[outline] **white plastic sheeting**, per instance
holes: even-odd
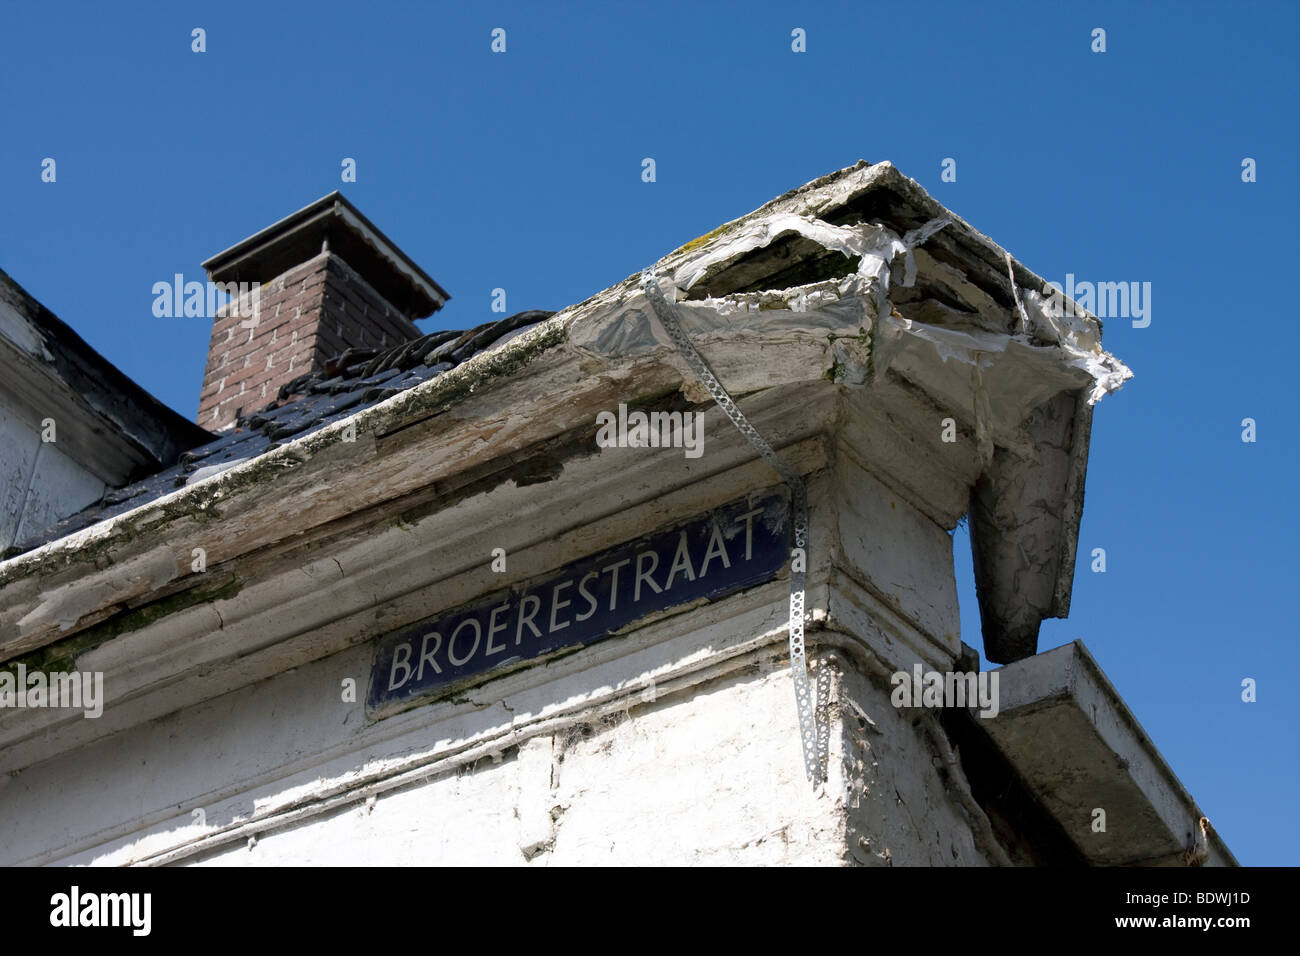
[[[1018,375],[1041,376],[1040,387],[1028,390],[1034,396],[1085,386],[1089,405],[1121,386],[1133,373],[1100,345],[1100,325],[1091,315],[1056,317],[1047,298],[1032,289],[1012,289],[1023,314],[1007,333],[949,327],[908,320],[889,307],[890,284],[912,287],[918,270],[911,251],[950,223],[937,218],[902,237],[880,224],[834,225],[815,218],[779,212],[743,224],[666,267],[663,260],[652,269],[669,301],[678,300],[707,276],[713,275],[752,252],[793,234],[813,241],[827,250],[860,259],[856,270],[847,276],[792,287],[676,302],[682,324],[695,342],[730,337],[806,335],[825,339],[869,334],[877,373],[900,351],[926,342],[941,363],[958,362],[982,373],[1000,364],[1000,358],[1014,352]],[[608,358],[633,358],[674,347],[640,293],[601,305],[568,328],[571,345]],[[848,357],[843,349],[830,349],[827,361],[843,362]],[[860,385],[866,375],[860,371],[842,379]],[[1067,368],[1086,374],[1087,380],[1060,373]],[[999,378],[966,374],[965,381]]]

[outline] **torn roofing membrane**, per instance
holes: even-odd
[[[693,342],[701,348],[757,337],[769,345],[813,337],[826,341],[833,382],[862,389],[891,372],[924,392],[937,415],[971,420],[981,474],[970,497],[971,539],[987,658],[1004,663],[1035,653],[1040,620],[1068,614],[1093,405],[1133,376],[1129,368],[1101,347],[1101,322],[1081,309],[1061,309],[1048,285],[886,163],[845,170],[784,196],[663,258],[649,270]],[[596,297],[581,321],[568,325],[569,344],[611,360],[671,351],[669,334],[624,284],[618,296]],[[786,381],[819,377],[823,367],[778,375]]]
[[[963,326],[957,313],[949,324],[922,323],[891,310],[889,296],[891,281],[904,288],[912,287],[918,275],[914,251],[943,229],[959,227],[950,214],[936,217],[901,235],[876,222],[839,226],[811,216],[782,211],[763,215],[758,211],[691,252],[670,254],[650,271],[664,278],[659,287],[686,317],[688,332],[705,337],[746,332],[836,334],[874,333],[886,343],[905,335],[928,342],[942,362],[956,361],[982,369],[995,364],[994,356],[1011,348],[1043,351],[1041,369],[1055,384],[1086,383],[1081,377],[1060,379],[1051,369],[1075,369],[1087,376],[1089,405],[1118,389],[1133,373],[1101,347],[1101,324],[1094,316],[1054,317],[1050,299],[1032,288],[1011,290],[1028,315],[1028,329],[997,331]],[[689,294],[702,280],[719,276],[757,250],[769,249],[780,239],[794,235],[858,265],[849,273],[788,287],[731,293],[692,301]],[[569,337],[572,344],[604,356],[633,356],[672,346],[665,333],[646,308],[613,309],[585,324],[571,327]]]

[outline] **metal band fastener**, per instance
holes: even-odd
[[[794,561],[791,566],[789,614],[789,650],[806,776],[815,787],[825,779],[820,759],[816,717],[806,660],[804,627],[808,524],[807,492],[803,478],[790,467],[748,421],[685,332],[674,305],[666,299],[652,271],[643,273],[642,285],[655,315],[689,366],[717,404],[746,439],[791,489],[794,538],[796,548],[803,552],[804,560],[797,569]]]

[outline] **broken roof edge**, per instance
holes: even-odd
[[[657,261],[649,271],[678,310],[694,341],[704,345],[712,334],[788,331],[819,324],[849,338],[859,331],[871,342],[868,369],[852,373],[847,380],[866,385],[894,360],[887,354],[903,339],[920,338],[930,343],[942,365],[954,358],[972,368],[974,392],[994,391],[988,369],[998,356],[1018,352],[1011,370],[1023,385],[1035,362],[1044,375],[1034,403],[1001,411],[1013,424],[1031,422],[1040,402],[1067,390],[1076,392],[1071,427],[1058,436],[1039,435],[1040,440],[1065,439],[1069,464],[1062,487],[1054,487],[1052,469],[1031,468],[1059,525],[1060,536],[1053,551],[1030,549],[1047,572],[1047,600],[1015,595],[1006,606],[994,583],[982,590],[985,637],[991,659],[1005,662],[1033,649],[1042,618],[1066,616],[1071,601],[1093,405],[1133,376],[1127,366],[1102,348],[1101,320],[1083,309],[1061,308],[1069,299],[887,162],[870,166],[860,162],[787,193],[687,243]],[[928,249],[928,276],[947,269],[986,296],[990,305],[921,322],[898,313],[889,285],[911,286],[918,275],[917,259]],[[586,330],[579,344],[597,353],[669,346],[647,317],[610,319],[601,330]],[[1000,499],[1012,491],[1008,468],[996,466],[990,437],[984,464]],[[991,530],[1021,552],[1029,545],[1016,529],[985,528],[978,536],[972,523],[972,547]],[[1065,386],[1062,373],[1084,373],[1092,387]],[[1011,567],[1006,561],[994,561],[994,582]],[[1011,617],[1031,611],[1034,619],[1016,624]],[[1030,354],[1039,350],[1056,352],[1055,361]],[[684,295],[699,285],[706,297]],[[1019,460],[1027,451],[1006,445]]]
[[[273,474],[298,464],[337,441],[349,426],[378,435],[450,407],[464,394],[493,379],[508,375],[542,352],[571,339],[570,329],[602,312],[606,306],[625,307],[633,297],[645,298],[640,283],[643,273],[635,273],[628,278],[558,312],[534,328],[499,347],[477,355],[444,374],[341,419],[323,429],[291,441],[212,476],[106,520],[0,562],[0,589],[23,575],[22,566],[55,559],[96,538],[94,530],[127,525],[157,511],[162,518],[173,508],[200,507],[216,481],[223,487],[258,483],[261,473]],[[884,181],[913,188],[934,212],[949,213],[922,189],[886,162],[867,167],[862,163],[830,173],[770,201],[657,260],[655,268],[668,265],[722,237],[736,227],[792,202],[807,203],[806,209],[822,210],[864,194]],[[262,232],[316,209],[336,194],[330,194]],[[953,214],[948,214],[994,250],[1002,249]]]
[[[987,254],[983,263],[1009,284],[1012,276],[1016,283],[1010,294],[1017,306],[1024,306],[1035,313],[1035,331],[1055,340],[1056,345],[1068,351],[1090,352],[1097,358],[1092,376],[1100,382],[1099,367],[1106,366],[1108,371],[1106,392],[1117,390],[1132,374],[1126,365],[1102,349],[1103,322],[1095,314],[1081,307],[1012,255],[1009,251],[930,195],[919,183],[903,174],[888,160],[871,165],[860,159],[856,164],[821,177],[783,195],[688,242],[656,261],[652,267],[656,274],[670,273],[676,278],[690,261],[702,255],[704,249],[757,222],[785,214],[821,221],[826,213],[844,210],[876,190],[892,190],[915,207],[919,226],[923,222],[948,221],[943,231],[960,234],[966,242]],[[1070,307],[1062,311],[1075,322],[1066,321],[1046,307],[1048,296]],[[1103,393],[1094,389],[1090,403],[1097,401]],[[906,230],[893,223],[892,227],[901,235]],[[1028,302],[1020,302],[1022,290],[1027,293]],[[688,289],[696,280],[690,280],[682,290]]]
[[[571,355],[592,357],[592,352],[574,341],[574,332],[613,313],[636,313],[646,303],[639,273],[557,313],[526,332],[473,357],[453,369],[327,425],[178,490],[4,561],[0,563],[0,590],[40,570],[53,574],[86,561],[85,548],[93,555],[111,554],[142,533],[153,537],[179,519],[201,512],[230,494],[262,486],[271,476],[302,465],[341,440],[347,431],[379,437],[444,411],[471,393],[514,374],[542,354],[562,345]],[[843,195],[862,196],[881,177],[903,177],[885,163],[872,168],[854,167],[833,173],[773,201],[686,246],[704,250],[710,240],[791,196],[802,202],[828,203]],[[616,358],[635,364],[638,360],[684,367],[668,347],[648,355],[619,353],[603,356],[606,360]],[[811,331],[830,339],[837,330],[821,324]],[[1069,539],[1078,528],[1068,529],[1062,547],[1072,554]],[[681,255],[684,246],[658,261],[663,263]],[[744,331],[743,324],[730,324],[730,332]],[[813,369],[811,374],[821,378],[822,369]]]
[[[705,242],[724,235],[734,227],[764,215],[784,211],[786,206],[802,206],[802,215],[821,219],[821,213],[833,208],[837,201],[843,206],[875,188],[896,187],[904,192],[905,197],[924,209],[926,219],[946,219],[958,226],[973,240],[983,246],[999,260],[1010,254],[1005,248],[938,201],[916,181],[905,175],[889,160],[873,164],[859,159],[855,164],[820,177],[769,201],[747,214],[736,218],[687,243],[660,259],[657,264],[667,265],[675,256],[692,252]],[[1018,272],[1017,283],[1026,289],[1043,288],[1047,281],[1012,256],[1014,267]],[[848,184],[852,192],[843,196],[837,195],[837,187]],[[1088,312],[1087,317],[1100,325],[1100,318]]]

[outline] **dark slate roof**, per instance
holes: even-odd
[[[5,552],[5,557],[12,557],[138,507],[243,460],[259,456],[286,441],[303,437],[445,372],[477,354],[502,344],[555,314],[551,311],[529,310],[465,331],[438,331],[383,351],[351,349],[327,361],[323,369],[298,377],[281,388],[276,400],[264,408],[239,417],[233,428],[214,440],[184,452],[174,464],[124,488],[108,491],[99,502],[41,532],[30,535]]]

